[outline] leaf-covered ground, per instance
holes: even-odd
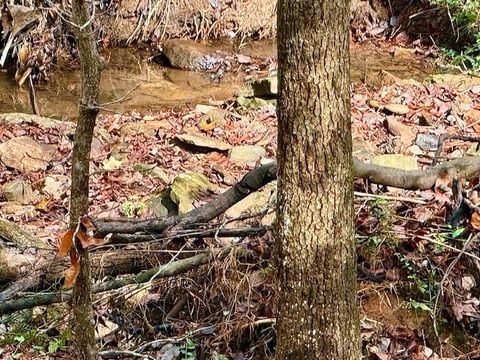
[[[477,192],[478,180],[463,184],[446,178],[439,181],[433,190],[409,191],[379,186],[356,179],[356,216],[359,274],[359,299],[364,355],[373,359],[474,359],[480,346],[478,342],[480,313],[480,258],[478,232],[480,221],[476,208],[480,203]],[[252,168],[276,157],[276,119],[274,101],[239,98],[188,108],[184,107],[155,112],[139,112],[100,115],[92,147],[90,213],[92,217],[132,217],[149,218],[195,207],[230,187]],[[129,289],[99,297],[95,303],[102,352],[117,349],[147,353],[158,359],[190,358],[194,353],[236,359],[264,358],[272,355],[275,340],[273,329],[275,310],[273,302],[272,269],[268,261],[273,239],[268,234],[260,238],[187,240],[164,251],[166,262],[179,255],[184,257],[202,249],[220,247],[238,241],[255,252],[255,257],[241,260],[229,257],[175,278],[160,280],[139,289]],[[463,76],[439,75],[422,82],[382,72],[377,86],[357,85],[352,86],[352,126],[355,156],[362,160],[407,169],[426,169],[435,161],[478,154],[477,143],[465,140],[465,136],[476,137],[480,127],[480,79]],[[48,244],[55,246],[67,227],[70,165],[75,124],[66,122],[36,122],[34,117],[21,122],[15,116],[1,119],[0,136],[0,217],[16,222],[30,230]],[[59,305],[6,317],[0,328],[1,356],[20,358],[68,358],[68,311]],[[273,215],[260,211],[274,208],[273,186],[261,196],[254,194],[219,219],[219,224],[246,213],[261,214],[242,221],[250,224],[271,225]],[[458,137],[446,140],[437,154],[439,137],[448,135]],[[458,187],[466,200],[457,206]],[[147,257],[149,250],[136,247],[124,251],[144,251]]]

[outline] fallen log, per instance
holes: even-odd
[[[424,170],[413,170],[411,171],[398,169],[372,164],[368,164],[356,159],[354,161],[354,171],[355,177],[366,179],[373,183],[405,189],[412,190],[425,190],[434,187],[437,179],[460,179],[469,180],[476,177],[480,177],[480,157],[473,156],[471,157],[465,157],[447,161]]]
[[[206,223],[226,211],[231,206],[276,178],[276,163],[274,162],[255,169],[250,172],[236,185],[205,205],[186,214],[176,217],[138,221],[126,220],[94,221],[97,231],[102,235],[114,233],[110,240],[112,244],[122,244],[140,242],[157,241],[167,238],[201,236],[202,235],[182,231],[196,223]],[[407,171],[371,164],[365,164],[355,159],[353,165],[356,176],[380,184],[408,189],[428,189],[433,187],[438,178],[452,178],[469,179],[480,176],[480,157],[468,157],[444,162],[427,170]],[[22,252],[0,244],[0,284],[22,280],[10,289],[10,295],[4,294],[7,298],[19,290],[37,286],[41,280],[51,284],[60,281],[68,265],[66,259],[56,259],[53,251]],[[106,253],[92,253],[93,276],[97,278],[108,275],[113,276],[145,270],[162,261],[162,257],[152,251],[147,258],[144,252],[111,251]],[[243,236],[228,229],[223,229],[216,236]],[[6,231],[14,234],[22,230]],[[1,234],[3,221],[0,225],[0,240]],[[215,235],[210,231],[205,236]],[[25,245],[16,244],[20,248]],[[25,233],[24,238],[30,238]]]
[[[196,223],[207,222],[218,216],[251,193],[258,190],[265,185],[276,179],[277,171],[277,163],[273,162],[266,165],[261,166],[249,172],[234,187],[219,195],[214,199],[206,204],[183,215],[161,219],[140,220],[125,220],[119,219],[101,220],[94,220],[97,236],[105,236],[112,233],[111,241],[116,244],[128,239],[124,234],[145,233],[153,233],[160,234],[171,228],[175,230],[184,229]],[[372,164],[365,163],[355,158],[353,162],[354,177],[366,179],[373,183],[411,190],[423,190],[432,188],[435,184],[436,180],[440,178],[455,178],[468,180],[480,176],[480,157],[466,157],[458,159],[451,160],[425,170],[418,170],[410,171]]]
[[[256,227],[252,228],[217,229],[195,230],[180,230],[177,232],[168,236],[168,238],[160,234],[117,234],[109,244],[128,244],[148,242],[155,241],[159,241],[167,239],[169,240],[185,238],[202,238],[225,237],[238,237],[261,236],[271,229],[269,227]]]
[[[0,285],[7,285],[0,293],[0,302],[12,299],[17,293],[31,289],[40,290],[55,285],[59,286],[64,276],[65,270],[70,266],[67,258],[58,257],[56,248],[45,248],[45,244],[33,235],[25,231],[15,224],[5,220],[0,220]],[[127,234],[120,238],[124,243],[155,242],[138,246],[123,246],[121,250],[110,246],[107,252],[103,249],[91,252],[92,270],[92,277],[98,279],[107,276],[114,277],[118,275],[136,273],[153,267],[165,260],[165,254],[157,251],[165,248],[161,235]],[[169,239],[219,237],[237,237],[260,236],[270,230],[266,227],[254,228],[245,228],[223,229],[200,229],[181,231],[171,235]]]
[[[108,281],[93,287],[91,292],[94,294],[114,290],[130,285],[141,284],[149,282],[153,278],[157,279],[169,277],[184,273],[196,267],[207,264],[216,258],[221,259],[226,257],[235,249],[235,256],[245,256],[249,254],[248,251],[242,248],[235,248],[230,247],[222,249],[210,251],[187,258],[175,261],[162,265],[151,268],[135,276],[117,280]],[[8,301],[4,301],[0,303],[0,316],[14,312],[40,306],[50,305],[55,303],[66,302],[71,299],[71,291],[66,292],[44,293]]]
[[[236,184],[231,188],[203,206],[193,210],[185,214],[174,217],[169,217],[162,219],[153,219],[142,221],[113,219],[113,220],[94,221],[96,232],[96,236],[104,236],[114,233],[110,241],[115,242],[115,234],[132,234],[140,232],[153,233],[161,233],[167,229],[175,227],[175,230],[184,229],[195,223],[204,223],[209,221],[223,213],[232,206],[250,194],[258,190],[262,187],[276,178],[276,161],[268,164],[261,166],[249,172]]]

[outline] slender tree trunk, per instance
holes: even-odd
[[[359,323],[356,300],[356,272],[354,255],[352,147],[350,118],[349,39],[349,1],[305,0],[278,0],[279,101],[278,108],[279,131],[278,169],[279,189],[276,232],[276,261],[278,288],[277,359],[302,359],[313,360],[324,359],[347,360],[360,359]]]
[[[76,36],[81,68],[81,97],[79,107],[79,115],[75,135],[72,164],[72,181],[70,211],[70,229],[76,230],[80,218],[88,213],[89,171],[91,145],[98,109],[99,84],[102,67],[101,59],[98,53],[88,11],[84,0],[73,0],[72,5],[73,20],[76,25],[74,31]],[[77,359],[82,360],[96,359],[94,325],[92,313],[91,290],[91,273],[89,255],[87,250],[83,249],[79,241],[75,241],[80,260],[80,270],[73,289],[72,301],[74,320],[75,345],[77,353]]]

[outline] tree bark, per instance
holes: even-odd
[[[93,33],[90,16],[84,0],[72,0],[72,11],[74,26],[81,69],[81,96],[72,159],[72,180],[70,210],[70,229],[75,230],[81,217],[88,213],[89,177],[89,172],[91,145],[98,109],[99,88],[102,65]],[[92,314],[91,289],[91,273],[89,255],[87,250],[83,249],[79,241],[74,241],[79,255],[80,270],[73,289],[72,300],[72,305],[74,317],[74,323],[75,345],[77,353],[77,359],[84,360],[92,360],[96,358],[94,325]]]
[[[347,360],[360,359],[359,321],[356,300],[356,278],[353,219],[353,176],[349,80],[349,1],[303,0],[294,1],[278,0],[279,101],[278,106],[278,196],[276,234],[277,304],[277,359],[305,359],[309,360],[328,359]]]

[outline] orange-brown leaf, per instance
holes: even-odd
[[[65,273],[65,277],[64,288],[68,289],[72,288],[80,271],[80,262],[75,263],[77,264],[72,264],[66,271]]]
[[[446,174],[442,175],[443,176],[438,177],[435,183],[435,190],[439,189],[439,188],[443,190],[448,187],[449,187],[450,183],[451,185],[452,179],[447,172]]]
[[[87,235],[92,236],[93,234],[96,230],[96,228],[94,224],[92,219],[88,216],[83,216],[80,220],[80,221],[85,228],[87,230],[85,231]]]
[[[77,237],[80,241],[83,248],[87,248],[91,246],[99,246],[108,243],[108,239],[98,238],[88,236],[86,233],[80,231],[78,232],[77,233]]]
[[[478,192],[479,191],[472,191],[471,195],[470,196],[470,201],[476,206],[480,205],[480,198]]]
[[[67,256],[68,252],[69,252],[73,245],[73,241],[74,231],[72,230],[68,230],[63,236],[58,245],[59,253],[60,256]]]
[[[64,287],[68,289],[72,287],[75,283],[77,277],[80,271],[80,264],[78,252],[74,250],[70,252],[70,259],[71,263],[70,267],[66,270],[65,275]]]
[[[480,228],[480,214],[474,211],[472,214],[471,219],[471,225],[474,229],[479,230]]]

